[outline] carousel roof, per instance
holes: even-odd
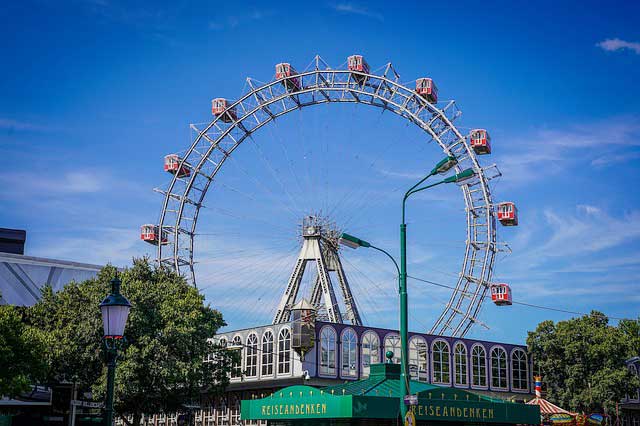
[[[568,411],[555,405],[548,401],[540,397],[536,397],[525,404],[532,405],[536,405],[540,406],[541,414],[558,414],[560,413],[575,416],[576,414]]]

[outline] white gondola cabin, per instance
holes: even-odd
[[[369,73],[370,69],[368,64],[362,55],[353,55],[348,57],[347,64],[348,62],[348,69],[353,72],[352,75],[354,79],[360,83],[364,82],[366,80],[366,76],[362,75],[361,73],[365,74]]]
[[[469,137],[471,146],[475,153],[479,155],[487,154],[491,154],[491,139],[489,133],[484,129],[473,129],[470,133]]]
[[[181,178],[190,176],[191,172],[190,168],[184,164],[181,168],[180,164],[182,160],[177,154],[171,154],[164,157],[164,170]]]
[[[437,87],[431,78],[420,78],[416,80],[416,93],[423,97],[430,103],[437,103],[438,99],[438,91]]]
[[[159,230],[159,225],[150,224],[146,224],[141,226],[141,240],[154,245],[162,244],[166,244],[168,241],[166,232],[162,232],[161,236]]]
[[[502,202],[498,204],[497,213],[498,219],[502,225],[507,226],[518,226],[518,212],[515,203],[511,202]]]
[[[299,91],[301,88],[301,82],[295,69],[288,63],[280,63],[276,65],[276,79],[284,79],[282,83],[288,91]]]
[[[503,283],[501,284],[495,284],[490,287],[492,301],[498,306],[512,305],[512,295],[511,290],[509,285]]]
[[[222,121],[229,123],[237,120],[237,116],[234,108],[230,106],[231,102],[224,98],[217,98],[212,100],[212,114],[217,117],[220,117]]]

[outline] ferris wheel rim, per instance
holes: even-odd
[[[442,109],[432,104],[409,88],[398,82],[398,75],[389,63],[383,75],[339,69],[320,69],[316,59],[316,69],[295,74],[302,82],[305,77],[315,77],[315,85],[302,85],[299,91],[286,90],[270,98],[263,97],[262,93],[268,90],[273,96],[273,88],[285,84],[286,76],[254,87],[251,80],[247,79],[251,89],[237,100],[229,105],[228,109],[241,107],[243,115],[235,117],[230,125],[223,124],[222,116],[216,116],[203,130],[192,127],[199,132],[181,159],[179,167],[190,166],[192,171],[182,195],[173,192],[177,183],[184,180],[175,173],[166,191],[159,224],[161,232],[167,227],[173,234],[173,254],[168,258],[163,256],[163,244],[158,244],[157,260],[160,265],[172,263],[178,273],[182,267],[188,266],[192,284],[196,284],[193,255],[195,234],[200,209],[213,179],[236,148],[256,131],[283,115],[308,106],[326,103],[357,103],[379,107],[407,119],[434,139],[446,155],[452,155],[452,147],[462,145],[466,156],[462,161],[469,161],[476,174],[477,182],[482,192],[487,231],[485,249],[474,247],[472,243],[472,224],[479,215],[475,212],[479,207],[473,205],[468,183],[461,186],[467,214],[467,237],[464,257],[459,278],[448,302],[430,331],[435,334],[442,334],[451,329],[451,336],[463,337],[475,323],[492,276],[497,244],[492,197],[487,178],[466,138],[453,123],[454,117],[447,116],[446,112],[456,101],[451,101]],[[217,148],[222,149],[219,145],[229,134],[235,143],[215,167],[196,201],[189,198],[196,178]],[[477,254],[482,254],[480,277],[465,275],[470,258],[475,259]],[[164,225],[171,199],[179,198],[179,206],[173,226]],[[200,154],[197,165],[190,164],[189,159],[204,137],[210,144],[205,154]],[[195,204],[190,230],[182,229],[185,204]],[[367,91],[368,86],[350,78],[355,74],[365,82],[375,81],[379,83],[376,92]],[[181,236],[186,236],[188,259],[184,259],[180,256]],[[273,105],[280,102],[284,105],[288,99],[291,105],[274,114],[268,109]],[[450,130],[455,136],[456,143],[447,145],[442,139],[442,135]],[[295,100],[311,92],[313,97],[311,102],[301,103]],[[253,116],[258,124],[253,128],[242,124]],[[339,92],[351,95],[333,99],[326,93]],[[431,119],[426,123],[419,115],[424,111],[431,112]],[[253,98],[258,103],[248,110],[243,103]],[[213,140],[207,134],[212,129],[220,130],[220,134]],[[470,292],[471,300],[463,312],[460,308]],[[245,132],[236,140],[233,136],[233,131],[240,129]],[[266,116],[271,116],[260,121],[256,115],[259,111]],[[431,126],[438,121],[444,125],[439,130]],[[417,111],[410,111],[409,104],[420,106]],[[386,76],[390,71],[397,77],[393,80]],[[347,80],[343,81],[335,77],[347,75]],[[476,288],[472,291],[467,290],[474,283]],[[403,103],[394,100],[397,94]],[[325,96],[315,98],[320,92]],[[456,173],[462,168],[457,164]],[[450,325],[456,320],[456,326]]]

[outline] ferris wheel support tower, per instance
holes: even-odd
[[[295,303],[306,268],[307,262],[312,261],[316,263],[317,275],[310,297],[312,305],[317,309],[321,306],[321,299],[324,299],[324,303],[328,320],[334,323],[343,323],[343,318],[333,286],[329,272],[334,271],[337,275],[346,311],[344,317],[354,325],[362,325],[362,321],[338,254],[337,233],[327,227],[320,218],[313,216],[308,216],[303,219],[302,230],[303,244],[295,266],[279,304],[272,324],[289,322],[291,309]]]

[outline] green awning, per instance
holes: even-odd
[[[265,398],[250,400],[242,400],[241,405],[241,419],[246,420],[305,419],[376,418],[383,419],[396,418],[398,411],[398,398],[386,397],[373,397],[353,395],[337,395],[328,393],[323,390],[308,386],[291,386],[276,392]]]
[[[396,419],[399,415],[399,364],[378,364],[371,366],[371,373],[369,378],[320,389],[308,386],[291,386],[276,392],[265,398],[241,401],[241,419],[247,420],[346,419]],[[539,407],[492,398],[457,389],[432,385],[411,380],[411,392],[418,395],[418,405],[412,406],[417,420],[461,422],[466,423],[539,424],[540,420]]]

